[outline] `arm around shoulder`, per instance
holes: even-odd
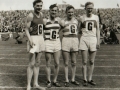
[[[78,21],[78,34],[80,34],[81,36],[82,32],[82,16],[81,16],[77,19]]]
[[[47,19],[45,17],[43,20],[43,25],[46,25],[47,21]]]

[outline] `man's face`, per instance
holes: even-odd
[[[86,6],[86,10],[87,14],[92,14],[94,6],[95,5],[91,4]]]
[[[50,16],[55,17],[56,17],[57,11],[58,13],[58,9],[59,8],[55,7],[51,9],[50,10]]]
[[[72,18],[74,15],[74,9],[73,8],[69,9],[66,13],[68,18]]]
[[[43,4],[41,1],[40,3],[36,3],[34,6],[35,13],[36,12],[40,12],[42,8]]]

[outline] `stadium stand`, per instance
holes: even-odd
[[[15,32],[23,32],[25,27],[25,19],[28,14],[29,13],[33,11],[31,10],[16,10],[14,11],[1,11],[0,14],[0,33],[11,32],[12,32],[13,35],[10,34],[9,36],[12,37],[12,35],[15,40]],[[104,25],[103,26],[103,29],[109,26],[110,27],[112,27],[116,25],[116,26],[119,32],[120,28],[119,29],[120,25],[120,9],[118,8],[110,8],[106,9],[94,9],[93,13],[98,15],[100,20],[100,24]],[[78,17],[82,15],[85,14],[85,10],[83,9],[77,9],[76,8],[75,13],[76,18],[80,18]],[[64,18],[65,16],[65,10],[60,10],[58,14],[58,17]],[[48,18],[49,15],[48,10],[43,10],[44,18]],[[1,37],[4,37],[4,35],[1,35]],[[7,39],[3,39],[1,40],[5,40]],[[5,36],[7,36],[6,34]]]

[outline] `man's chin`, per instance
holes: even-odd
[[[52,18],[55,18],[57,16],[52,16]]]
[[[71,19],[73,16],[70,16]]]
[[[88,13],[90,15],[93,13]]]
[[[35,11],[39,13],[41,11],[42,10],[37,10]]]

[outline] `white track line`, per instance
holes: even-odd
[[[0,88],[5,89],[12,89],[12,88],[16,89],[14,88],[18,89],[27,88],[25,87],[17,87],[11,86],[13,87],[9,86],[0,86]]]
[[[16,48],[10,47],[11,48],[5,47],[1,47],[0,50],[8,49],[9,50],[14,50],[18,49],[23,50],[28,48],[26,47],[20,47]],[[118,49],[118,51],[120,47],[118,48],[110,48],[104,47],[106,48],[99,49],[98,52],[101,51],[105,50],[110,51],[111,50]]]
[[[10,47],[12,48],[0,48],[0,50],[8,49],[7,50],[9,49],[12,50],[20,49],[18,50],[26,49],[28,48],[16,48]]]
[[[25,58],[11,58],[1,57],[0,60],[8,60],[6,59],[11,60],[27,60],[28,62],[28,58],[27,57]],[[94,62],[101,61],[120,61],[120,59],[95,59],[96,61]],[[41,61],[44,60],[46,59],[41,59]],[[81,59],[76,59],[79,60],[83,60]],[[59,59],[62,60],[64,59]],[[53,59],[52,58],[52,60],[53,60]]]
[[[13,54],[0,54],[1,55],[6,55],[4,56],[10,55],[15,56],[19,55],[23,55],[28,56],[27,52],[26,54],[17,54],[11,53]],[[109,56],[120,56],[120,55],[95,55],[98,56],[106,56],[104,57]],[[81,56],[80,54],[79,56]],[[44,56],[44,55],[43,54],[43,56]]]
[[[9,75],[22,76],[26,76],[28,74],[16,73],[0,73],[0,75]],[[93,77],[120,77],[120,75],[93,75]],[[46,76],[46,74],[41,74],[41,71],[39,75],[40,76]],[[80,76],[81,78],[82,74],[76,74],[76,76]],[[62,76],[63,75],[64,77],[64,74],[58,74]],[[50,74],[53,75],[55,74]],[[69,75],[70,75],[70,74],[69,73]]]
[[[4,66],[13,67],[27,67],[29,65],[17,65],[5,64],[0,64],[0,66]],[[120,68],[120,66],[96,66],[94,67],[101,68]],[[40,65],[40,67],[45,67],[47,65]],[[51,67],[54,67],[54,65],[51,65]],[[79,67],[83,67],[81,66],[76,66]],[[62,67],[64,66],[59,66]]]
[[[27,48],[0,48],[0,50],[10,51],[19,50],[25,50],[26,49],[27,51]],[[112,49],[106,49],[108,50],[104,49],[106,50],[102,49],[97,51],[98,52],[109,52],[110,51],[114,52],[118,52],[120,51],[115,51]],[[118,50],[119,50],[119,49],[118,48]]]
[[[120,90],[120,88],[92,88],[94,87],[90,88],[84,87],[85,88],[81,87],[51,87],[51,90],[54,89],[54,90],[57,89],[61,90],[59,89],[68,90],[82,90],[80,89],[85,90],[97,90],[95,89],[100,90]],[[26,89],[26,87],[22,87],[8,86],[0,86],[1,89]],[[44,88],[46,88],[45,86]]]

